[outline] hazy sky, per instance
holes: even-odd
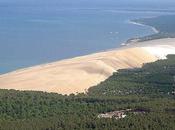
[[[7,6],[14,5],[47,5],[45,6],[52,5],[69,6],[79,6],[86,7],[84,6],[91,7],[103,7],[101,6],[110,7],[144,7],[149,7],[164,8],[171,7],[171,8],[175,7],[175,0],[0,0],[0,6],[2,6],[9,5]]]

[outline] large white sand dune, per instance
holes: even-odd
[[[162,39],[160,40],[156,40],[139,43],[125,47],[109,51],[92,54],[90,55],[73,58],[47,64],[41,65],[19,70],[9,73],[0,76],[0,88],[6,89],[29,90],[33,90],[50,92],[54,92],[63,94],[67,94],[79,92],[84,92],[90,87],[98,84],[106,79],[119,69],[137,67],[141,67],[143,63],[151,62],[156,60],[160,58],[164,58],[168,54],[175,54],[175,39]]]

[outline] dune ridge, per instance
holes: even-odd
[[[71,59],[67,59],[47,64],[40,65],[28,68],[22,69],[12,72],[6,74],[0,75],[0,88],[3,89],[29,90],[38,91],[54,92],[62,94],[78,93],[82,92],[86,92],[89,87],[93,86],[98,84],[106,79],[119,69],[129,68],[140,67],[145,63],[156,61],[158,59],[165,58],[167,54],[175,54],[175,38],[168,39],[164,39],[148,41],[140,43],[135,43],[129,46],[103,52],[96,53],[84,56],[76,57]]]

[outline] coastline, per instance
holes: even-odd
[[[27,90],[38,91],[53,92],[63,94],[80,93],[85,92],[91,87],[96,85],[105,80],[115,72],[119,69],[131,68],[140,67],[145,63],[156,61],[156,60],[165,58],[167,54],[175,54],[175,38],[169,38],[165,39],[161,39],[143,42],[140,44],[139,42],[134,44],[111,50],[105,51],[83,56],[77,57],[71,59],[67,59],[51,63],[45,64],[40,65],[11,72],[6,74],[0,75],[0,89],[6,89]]]
[[[9,89],[24,90],[37,91],[54,92],[62,94],[80,93],[85,92],[91,87],[96,85],[110,77],[113,73],[120,69],[133,68],[141,67],[145,63],[153,62],[159,59],[165,59],[167,54],[175,54],[175,38],[154,39],[146,41],[139,41],[143,38],[141,37],[137,38],[133,38],[123,43],[121,43],[121,47],[116,48],[112,49],[103,50],[95,53],[82,56],[75,57],[73,58],[60,60],[55,62],[48,63],[20,69],[7,73],[0,75],[0,89]],[[140,26],[145,26],[149,27],[153,30],[154,34],[153,35],[160,33],[155,27],[144,24],[130,20],[129,19],[128,24],[134,24]]]
[[[126,41],[120,44],[120,47],[109,49],[103,50],[96,52],[95,52],[91,54],[97,53],[109,51],[124,48],[122,47],[127,47],[129,45],[133,44],[137,42],[137,38],[134,38],[132,39],[135,40],[136,39],[136,41],[130,41],[129,42],[127,41],[131,39],[129,39]],[[144,24],[143,24],[136,22],[135,22],[131,20],[126,21],[130,24],[134,24],[140,26],[146,26],[151,28],[155,33],[155,34],[160,32],[155,28],[155,27]],[[0,74],[0,77],[2,75],[6,75],[7,74],[8,75],[10,73],[21,71],[32,68],[36,66],[39,66],[37,65],[33,65],[35,66],[27,67],[19,69],[6,73],[4,73]],[[63,61],[68,59],[72,59],[75,57],[71,58],[68,58],[60,60],[58,61]],[[49,63],[44,63],[39,65],[40,66],[44,66],[46,64],[51,64]],[[76,57],[80,57],[82,56],[78,56]],[[52,62],[50,63],[54,63],[56,62]],[[88,55],[90,55],[89,53]]]
[[[46,60],[42,60],[35,58],[37,59],[33,60],[27,59],[25,62],[25,59],[22,59],[22,60],[19,58],[19,61],[15,62],[16,58],[18,60],[15,56],[14,61],[12,60],[14,59],[10,59],[14,62],[10,62],[9,64],[8,60],[6,61],[2,60],[3,64],[1,65],[0,74],[0,75],[12,72],[12,71],[21,70],[27,68],[29,68],[35,66],[39,64],[45,64],[51,62],[53,62],[59,60],[64,60],[70,58],[72,58],[76,56],[81,56],[85,54],[87,54],[87,55],[92,53],[96,53],[105,51],[112,50],[117,47],[126,46],[127,46],[133,42],[129,43],[129,41],[127,44],[127,39],[128,39],[130,38],[125,38],[123,42],[115,42],[117,43],[113,42],[118,46],[103,48],[98,50],[97,48],[96,50],[89,52],[88,51],[85,53],[76,53],[72,55],[70,55],[71,53],[67,55],[66,53],[66,57],[61,57],[65,54],[60,54],[59,52],[57,53],[53,56],[51,56],[55,58],[52,59],[51,57],[48,61],[46,57]],[[46,55],[42,54],[44,58],[44,56]],[[124,23],[127,21],[123,21]],[[151,28],[147,29],[150,30],[150,29]],[[117,32],[112,32],[115,33]],[[17,63],[19,62],[20,64]],[[58,48],[57,51],[58,50],[59,50]],[[56,52],[58,52],[56,51],[54,51]],[[60,57],[59,55],[60,55],[61,55]]]
[[[130,24],[138,25],[139,26],[148,27],[152,29],[154,33],[152,35],[151,33],[151,37],[153,35],[159,34],[161,32],[154,27],[155,26],[149,26],[151,25],[144,24],[137,22],[136,22],[132,20],[131,20],[126,21]],[[122,46],[125,45],[134,44],[132,43],[138,42],[142,40],[142,38],[147,37],[145,36],[141,37],[136,37],[138,38],[135,37],[128,39],[126,42],[121,44]]]
[[[155,27],[148,25],[137,22],[130,20],[129,19],[128,23],[140,26],[144,26],[149,27],[156,33],[154,34],[159,33],[159,32]]]

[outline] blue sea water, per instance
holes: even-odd
[[[28,6],[18,5],[8,6],[8,4],[0,4],[0,73],[4,73],[15,70],[21,68],[41,64],[72,57],[83,55],[114,48],[118,47],[129,38],[143,36],[148,35],[154,33],[150,27],[144,26],[140,26],[129,23],[129,20],[146,17],[152,17],[168,13],[165,13],[161,11],[146,11],[125,9],[111,8],[94,8],[76,7],[52,6],[46,6],[32,5]]]

